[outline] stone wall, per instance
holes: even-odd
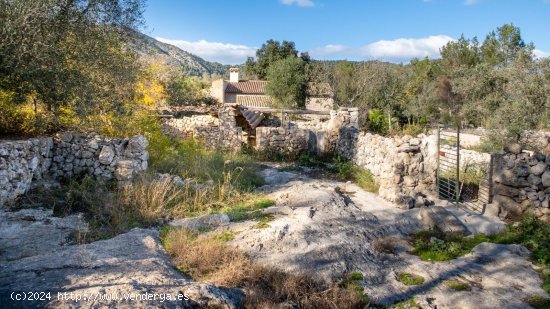
[[[128,139],[108,138],[95,134],[85,134],[64,132],[52,137],[33,138],[28,140],[6,141],[0,141],[0,206],[13,201],[20,195],[25,193],[30,187],[33,180],[48,178],[58,179],[83,174],[93,175],[96,179],[110,179],[115,178],[120,181],[125,181],[131,179],[135,173],[146,169],[148,162],[147,141],[144,137],[139,135]]]
[[[298,128],[280,127],[258,127],[256,130],[256,148],[260,150],[264,150],[278,152],[290,155],[291,156],[296,156],[303,152],[307,151],[309,147],[310,134],[308,130]]]
[[[307,110],[326,111],[332,110],[334,105],[334,99],[329,97],[318,97],[312,96],[306,98],[305,107]]]
[[[414,138],[410,136],[397,137],[391,138],[360,131],[356,129],[351,129],[341,135],[338,145],[338,154],[349,159],[357,165],[372,172],[380,186],[379,195],[389,201],[398,203],[408,208],[413,207],[417,204],[423,204],[425,197],[433,192],[435,181],[436,158],[437,148],[437,138],[433,135],[428,136],[420,135]]]
[[[358,128],[358,108],[342,108],[337,111],[330,111],[330,119],[327,121],[301,121],[295,122],[289,121],[282,127],[260,127],[256,128],[256,149],[260,150],[267,149],[274,151],[278,151],[289,154],[294,155],[307,150],[318,155],[326,155],[331,153],[335,153],[340,134],[342,128]]]
[[[234,107],[228,105],[224,105],[218,109],[218,117],[207,115],[195,115],[188,117],[163,119],[163,131],[173,138],[192,138],[203,143],[209,149],[222,149],[234,151],[240,151],[242,142],[242,128],[238,127],[235,118],[237,112]]]
[[[128,180],[137,172],[147,169],[149,155],[146,149],[148,142],[143,136],[139,135],[129,138],[109,138],[93,133],[87,134],[64,132],[56,135],[53,139],[52,162],[49,173],[52,177],[57,179],[82,174],[94,175],[97,179],[107,179]]]
[[[194,132],[197,128],[202,128],[215,126],[219,126],[219,119],[213,116],[209,115],[194,115],[189,117],[175,118],[169,118],[163,120],[163,130],[170,136],[174,138],[189,138],[193,136]]]
[[[3,205],[12,201],[18,196],[25,193],[30,186],[33,179],[40,179],[47,174],[51,165],[53,142],[49,136],[44,138],[34,138],[26,140],[12,141],[0,141],[0,207]]]
[[[494,183],[493,194],[494,192],[493,200],[495,213],[501,217],[514,219],[519,217],[528,210],[533,210],[536,216],[550,218],[550,155],[545,155],[536,152],[531,154],[526,152],[521,152],[516,150],[493,155],[493,179]]]

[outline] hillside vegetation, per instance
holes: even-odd
[[[146,56],[157,56],[165,65],[179,69],[186,75],[200,77],[213,75],[222,77],[228,75],[230,65],[224,65],[219,63],[207,61],[199,57],[170,44],[164,43],[157,40],[137,31],[131,29],[127,29],[130,39],[129,44],[139,55]]]

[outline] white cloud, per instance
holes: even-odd
[[[407,62],[413,58],[422,58],[426,57],[433,58],[437,58],[440,56],[439,49],[450,41],[455,39],[445,35],[435,35],[424,38],[402,38],[394,40],[382,40],[357,48],[353,48],[343,45],[337,45],[333,44],[311,50],[310,53],[313,58],[322,59],[341,59],[346,58],[372,60],[378,60],[394,62]]]
[[[550,57],[550,52],[545,52],[541,50],[535,49],[533,52],[533,53],[536,59],[537,58],[543,58]]]
[[[340,45],[336,44],[337,45],[328,44],[330,45],[325,45],[324,47],[316,48],[309,51],[309,53],[313,58],[320,59],[324,59],[331,58],[331,56],[337,56],[348,53],[352,50],[351,49],[344,45]]]
[[[421,58],[427,57],[431,58],[435,58],[439,57],[439,49],[454,38],[444,35],[436,35],[425,38],[413,39],[415,38],[402,38],[394,40],[382,40],[367,45],[362,48],[360,53],[363,57],[391,61],[398,61],[409,60],[416,57]]]
[[[350,59],[357,60],[379,60],[393,62],[407,62],[414,58],[440,58],[439,49],[450,41],[455,39],[445,35],[434,35],[424,38],[401,38],[393,40],[381,40],[359,47],[354,47],[338,44],[331,44],[309,50],[310,55],[315,59],[328,60]],[[191,53],[210,61],[214,61],[226,64],[239,64],[244,62],[247,57],[254,56],[257,48],[244,45],[216,42],[211,42],[204,40],[194,41],[176,40],[160,38],[155,39],[165,43],[171,44]],[[536,57],[545,57],[550,55],[539,50],[535,50]]]
[[[285,5],[296,5],[302,7],[311,7],[315,6],[314,2],[311,0],[280,0],[281,3]]]
[[[201,40],[192,42],[183,40],[175,40],[160,38],[155,38],[159,41],[179,47],[183,50],[191,53],[205,59],[205,60],[219,62],[223,64],[238,64],[242,63],[250,56],[254,56],[257,48],[241,45],[217,42],[210,42],[205,40]]]

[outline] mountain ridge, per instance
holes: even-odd
[[[231,66],[205,60],[202,58],[179,48],[173,45],[159,41],[145,34],[129,29],[126,31],[129,38],[129,45],[140,55],[147,55],[160,56],[167,65],[174,67],[178,67],[182,69],[184,74],[191,76],[196,76],[200,77],[206,74],[211,76],[216,75],[226,77]]]

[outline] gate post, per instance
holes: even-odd
[[[460,205],[459,204],[460,194],[460,126],[461,125],[457,124],[457,145],[456,147],[457,151],[456,155],[457,159],[456,166],[456,179],[455,186],[456,202],[456,206]]]
[[[440,146],[441,131],[441,127],[439,123],[437,125],[437,157],[436,176],[437,199],[441,199],[440,184],[440,154],[441,156],[440,150],[441,144]]]

